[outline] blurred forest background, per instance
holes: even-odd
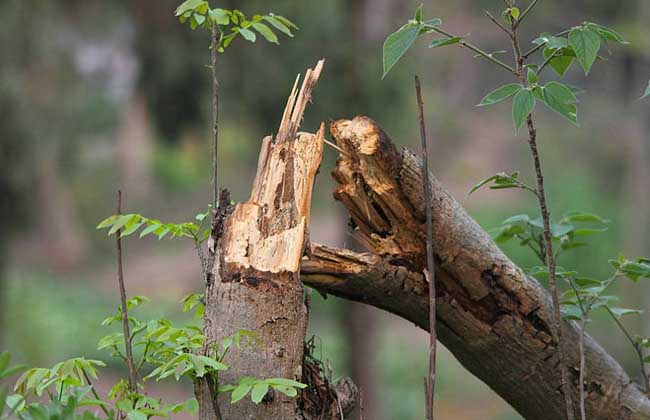
[[[17,361],[39,366],[77,355],[107,359],[109,355],[97,351],[97,340],[110,331],[99,323],[117,308],[113,240],[94,226],[113,212],[117,187],[125,192],[126,209],[171,222],[189,220],[209,203],[209,50],[205,31],[191,32],[172,15],[178,0],[0,0],[0,30],[0,347],[9,349]],[[238,201],[247,199],[261,138],[275,131],[295,76],[323,57],[328,60],[302,128],[314,132],[321,121],[364,114],[376,119],[399,145],[416,148],[419,140],[412,75],[417,72],[423,81],[433,172],[485,228],[493,228],[509,215],[524,212],[536,214],[535,202],[524,193],[482,191],[468,197],[470,185],[498,171],[520,170],[529,181],[531,165],[523,137],[514,135],[508,105],[479,110],[475,106],[484,94],[510,79],[502,71],[456,47],[429,51],[422,40],[386,80],[381,81],[381,48],[384,38],[412,16],[419,0],[226,0],[223,7],[238,8],[249,14],[272,11],[292,19],[300,28],[294,39],[282,38],[280,47],[263,42],[230,49],[221,57],[218,70],[222,89],[222,109],[219,178]],[[525,24],[524,34],[531,40],[544,31],[555,32],[587,19],[616,29],[631,43],[594,70],[587,83],[575,65],[568,81],[585,89],[580,108],[581,129],[538,107],[539,134],[554,215],[570,210],[592,211],[612,220],[607,233],[591,241],[593,246],[570,253],[560,263],[601,278],[609,274],[607,260],[622,251],[631,256],[650,254],[650,104],[637,101],[650,78],[650,3],[646,0],[544,0]],[[427,334],[408,323],[377,310],[314,294],[310,330],[319,337],[318,353],[330,361],[336,375],[349,374],[363,387],[364,417],[371,420],[414,419],[423,417],[422,379],[427,367]],[[188,292],[201,290],[199,263],[189,241],[126,240],[126,279],[129,294],[146,294],[154,300],[141,311],[140,318],[164,315],[182,321],[179,300]],[[486,386],[475,380],[443,349],[439,358],[437,409],[443,419],[518,419],[518,415]],[[504,6],[500,0],[426,2],[425,17],[443,17],[445,29],[468,36],[487,50],[510,50],[501,32],[482,15],[485,8],[497,14]],[[328,175],[336,154],[328,149],[318,178],[313,205],[312,241],[357,247],[348,232],[343,208],[332,199],[333,183]],[[634,353],[604,315],[588,328],[634,377],[637,371]],[[650,308],[650,286],[618,290],[629,307]],[[156,386],[156,392],[174,402],[190,395],[190,384]],[[531,255],[513,245],[505,250],[524,268],[536,264]],[[626,321],[634,331],[650,333],[650,313]],[[115,364],[101,385],[106,390],[121,373]]]

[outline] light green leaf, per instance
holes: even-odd
[[[180,16],[184,14],[189,11],[193,11],[197,8],[207,6],[207,2],[203,0],[187,0],[180,5],[179,5],[175,12],[176,16]]]
[[[297,392],[296,388],[288,386],[278,385],[272,385],[273,388],[282,393],[292,398],[296,396],[297,396]]]
[[[297,381],[285,378],[270,378],[272,379],[268,379],[265,381],[271,385],[279,385],[298,388],[303,389],[307,387],[307,385]]]
[[[423,26],[420,24],[407,24],[396,32],[388,36],[385,41],[383,47],[383,73],[382,78],[385,78],[391,69],[413,44]]]
[[[210,19],[214,24],[221,25],[228,25],[230,21],[230,15],[225,9],[216,8],[209,11],[208,15]]]
[[[261,382],[254,385],[251,392],[251,397],[252,401],[256,404],[259,404],[267,393],[268,393],[269,387],[268,383],[265,382]]]
[[[290,37],[294,37],[289,27],[273,16],[269,15],[270,16],[265,16],[264,19],[277,29],[282,32],[286,35]]]
[[[269,16],[274,18],[278,20],[282,23],[289,28],[296,30],[300,28],[288,19],[280,15],[275,14],[273,13],[269,13]]]
[[[477,106],[486,106],[495,104],[502,101],[519,92],[524,88],[518,84],[508,84],[503,86],[502,86],[486,95]]]
[[[601,39],[600,36],[588,27],[581,27],[572,29],[568,37],[570,45],[572,46],[578,60],[584,69],[585,75],[589,74],[593,64],[597,58],[601,43]]]
[[[245,28],[239,28],[239,33],[247,40],[254,43],[256,41],[256,37],[255,33]]]
[[[609,307],[608,309],[618,318],[620,318],[627,315],[636,315],[641,314],[645,311],[641,310],[631,309],[615,307]]]
[[[272,43],[279,44],[277,36],[273,32],[268,26],[262,23],[257,22],[252,24],[253,28],[255,28],[267,41]]]
[[[544,102],[548,107],[573,123],[577,125],[577,99],[574,93],[569,88],[558,82],[550,82],[544,86],[543,94]]]
[[[118,219],[119,215],[112,215],[105,219],[97,225],[96,229],[101,229],[110,226]]]
[[[518,20],[520,15],[520,9],[517,7],[512,7],[510,11],[510,15],[516,20]]]
[[[432,41],[432,42],[429,46],[429,48],[433,48],[451,45],[455,44],[459,42],[464,38],[460,37],[452,37],[454,38],[450,38],[436,39]]]
[[[517,131],[519,130],[524,123],[526,119],[531,113],[534,109],[535,105],[535,98],[533,94],[530,90],[525,89],[521,89],[515,96],[513,102],[513,107],[512,112],[514,124]]]
[[[430,27],[436,27],[441,25],[442,24],[442,20],[438,18],[432,18],[434,19],[430,19],[423,22],[425,26]]]
[[[231,403],[235,403],[239,401],[245,397],[252,388],[254,384],[248,383],[241,383],[232,391],[231,398]]]
[[[422,13],[423,5],[422,3],[416,10],[415,14],[414,15],[414,20],[418,22],[421,22],[423,17],[423,11]]]
[[[564,48],[568,46],[568,42],[566,38],[552,36],[550,33],[546,32],[540,35],[540,36],[531,42],[537,45],[542,45],[546,44],[546,47],[552,49],[557,49]]]
[[[147,420],[147,414],[146,416],[143,412],[136,410],[134,410],[129,412],[127,418],[130,420]]]

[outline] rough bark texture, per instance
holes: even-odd
[[[275,138],[268,137],[263,140],[257,171],[250,198],[246,203],[238,204],[226,220],[218,246],[217,259],[213,273],[215,280],[206,290],[206,341],[214,344],[242,329],[255,331],[264,344],[260,347],[232,349],[225,361],[230,368],[219,376],[220,385],[236,383],[243,376],[262,378],[281,377],[300,381],[308,313],[299,276],[299,269],[307,235],[312,187],[322,157],[324,124],[316,135],[296,132],[323,65],[321,61],[313,71],[308,70],[300,92],[297,91],[297,80],[291,95],[278,133]],[[252,404],[249,397],[231,406],[229,393],[218,398],[223,420],[266,419],[290,419],[301,418],[297,398],[289,398],[278,392],[273,392],[260,405]],[[205,415],[201,419],[214,419],[209,398],[201,398]]]
[[[429,177],[433,192],[434,246],[436,260],[438,337],[467,369],[491,387],[528,420],[560,419],[565,416],[559,376],[557,347],[550,330],[553,317],[549,293],[507,258],[491,239],[436,179]],[[400,154],[376,123],[365,117],[332,122],[331,131],[338,145],[343,151],[332,174],[338,183],[335,195],[348,209],[359,239],[373,254],[362,254],[315,245],[302,265],[302,277],[305,282],[323,292],[370,304],[403,317],[428,330],[428,285],[421,274],[425,264],[424,204],[420,161],[409,151]],[[584,338],[588,373],[586,380],[586,406],[588,418],[595,420],[633,420],[650,419],[650,402],[611,356],[588,335]],[[563,335],[572,348],[569,362],[574,398],[578,399],[578,331],[573,323],[563,322]]]

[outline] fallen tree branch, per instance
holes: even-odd
[[[485,382],[528,420],[563,419],[565,411],[556,347],[550,330],[554,317],[549,293],[507,258],[487,234],[437,180],[430,176],[433,203],[437,290],[437,326],[439,339],[469,371]],[[322,292],[373,305],[403,317],[428,331],[428,287],[421,273],[426,264],[424,203],[420,160],[408,150],[400,154],[376,123],[365,117],[332,122],[331,130],[338,147],[346,152],[339,157],[333,175],[338,184],[334,196],[348,208],[358,238],[372,254],[366,254],[314,245],[300,267],[303,281]],[[586,360],[590,374],[585,385],[587,416],[594,420],[638,420],[650,418],[650,401],[629,378],[618,363],[592,338],[586,334],[584,343]],[[573,399],[578,399],[579,353],[577,349],[579,333],[574,323],[562,322],[563,333],[571,347],[569,361]]]

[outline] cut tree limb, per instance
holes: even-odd
[[[562,419],[565,415],[558,364],[557,345],[551,334],[553,315],[549,293],[506,257],[488,235],[436,179],[429,177],[433,195],[434,235],[436,258],[438,338],[467,369],[492,388],[528,420]],[[360,254],[349,251],[314,245],[302,264],[301,273],[304,282],[323,292],[373,305],[403,317],[428,330],[428,286],[421,273],[426,264],[423,189],[420,160],[407,150],[400,154],[383,131],[370,118],[358,117],[353,120],[342,120],[331,123],[331,131],[338,147],[343,150],[333,174],[338,184],[335,195],[349,210],[359,240],[371,253]],[[585,379],[587,417],[594,420],[633,420],[650,419],[650,401],[629,378],[618,363],[588,334],[584,343],[589,376]],[[573,323],[563,322],[563,333],[572,348],[570,360],[573,397],[577,402],[579,373],[578,330]]]

